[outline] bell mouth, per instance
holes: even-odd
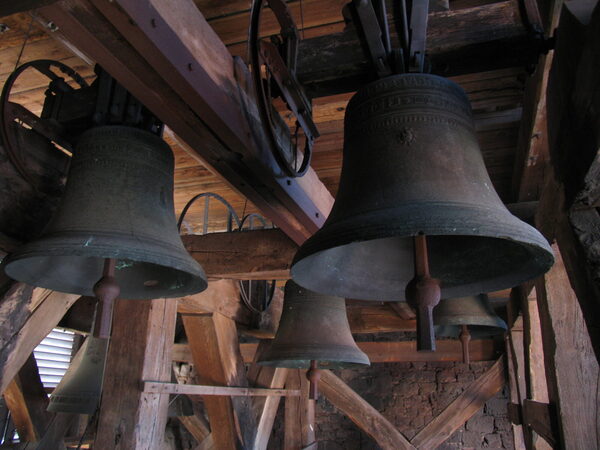
[[[322,369],[330,369],[353,368],[361,366],[371,365],[367,355],[355,346],[348,346],[319,344],[311,345],[303,343],[296,346],[290,345],[278,346],[278,348],[272,348],[268,351],[259,359],[258,364],[265,366],[299,369],[310,369],[311,361],[313,359],[317,361],[317,368]],[[308,358],[306,357],[310,354],[312,359]]]
[[[5,272],[10,277],[29,284],[61,292],[94,297],[93,286],[102,277],[104,258],[116,258],[115,277],[120,288],[119,298],[140,299],[171,298],[194,294],[204,290],[207,286],[206,276],[198,263],[186,252],[160,242],[139,239],[135,246],[127,236],[120,247],[118,235],[104,236],[97,233],[93,240],[79,236],[75,233],[56,233],[41,238],[28,244],[6,258]]]
[[[405,301],[405,287],[414,276],[413,253],[413,236],[422,231],[427,237],[431,275],[441,280],[441,298],[460,297],[509,288],[547,272],[554,262],[552,251],[545,238],[536,230],[505,211],[491,210],[468,205],[430,204],[401,206],[394,211],[385,210],[370,212],[343,220],[328,222],[301,246],[294,259],[291,269],[292,278],[300,285],[317,292],[347,298],[380,301]]]

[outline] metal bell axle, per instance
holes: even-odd
[[[81,136],[74,152],[65,192],[59,209],[41,237],[25,245],[7,258],[5,271],[9,277],[34,285],[63,292],[93,296],[93,287],[102,275],[105,260],[115,259],[114,274],[122,298],[145,299],[164,297],[178,297],[204,290],[207,285],[206,277],[201,267],[185,250],[177,230],[173,204],[173,182],[174,160],[171,149],[161,138],[144,130],[119,126],[104,126],[90,129]]]

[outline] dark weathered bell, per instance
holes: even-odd
[[[484,331],[484,335],[491,336],[502,333],[507,329],[507,325],[504,320],[497,315],[491,306],[487,295],[481,293],[480,295],[447,299],[442,299],[438,305],[434,310],[433,316],[435,325],[441,328],[435,332],[440,336],[447,337],[459,337],[460,326],[467,325],[474,336],[473,331],[478,330]]]
[[[512,215],[501,202],[486,171],[475,133],[469,102],[463,90],[450,80],[428,74],[401,74],[376,81],[359,90],[349,103],[345,119],[344,158],[339,190],[332,210],[323,227],[302,245],[293,262],[291,273],[297,283],[316,292],[350,298],[393,301],[404,300],[407,283],[415,276],[413,238],[421,234],[426,236],[431,276],[440,280],[442,298],[470,295],[511,287],[544,273],[553,263],[552,252],[547,242],[539,232]]]
[[[201,291],[207,287],[206,277],[201,267],[186,251],[177,232],[173,203],[173,183],[174,157],[168,145],[157,136],[143,130],[117,126],[105,126],[90,129],[81,136],[72,161],[64,196],[58,211],[41,237],[25,245],[8,258],[5,270],[10,277],[33,285],[64,292],[92,296],[94,285],[102,275],[105,258],[116,258],[115,277],[121,289],[121,297],[140,299],[180,296]]]
[[[369,364],[369,359],[356,345],[351,334],[346,312],[345,302],[342,298],[317,294],[299,286],[291,280],[286,283],[283,308],[278,330],[270,347],[264,354],[259,357],[259,364],[279,367],[298,368],[309,368],[311,361],[317,361],[317,368],[335,368]]]
[[[48,411],[81,414],[93,414],[96,410],[100,400],[104,370],[109,340],[88,336],[85,341],[73,359],[68,370],[50,397]]]

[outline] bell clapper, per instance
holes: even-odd
[[[114,301],[120,294],[120,288],[114,276],[115,271],[116,259],[112,258],[105,258],[104,263],[103,276],[94,286],[93,290],[98,300],[98,303],[94,328],[93,336],[98,338],[109,339],[111,332],[113,307]]]
[[[459,333],[459,338],[462,344],[463,357],[463,361],[466,365],[470,363],[469,344],[471,337],[469,330],[467,325],[462,325],[460,335]]]
[[[318,400],[318,383],[320,379],[321,375],[321,370],[317,366],[317,360],[311,360],[310,369],[307,371],[306,376],[310,383],[309,394],[309,400]]]
[[[431,277],[429,267],[426,236],[422,234],[414,236],[414,256],[415,276],[408,284],[406,288],[406,298],[409,303],[417,312],[417,351],[435,351],[435,336],[433,322],[433,308],[439,303],[441,296],[440,281]]]

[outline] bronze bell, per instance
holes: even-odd
[[[411,73],[380,79],[360,89],[349,102],[345,118],[344,155],[339,190],[332,210],[323,227],[303,244],[294,258],[291,274],[297,283],[316,292],[348,298],[395,301],[405,300],[405,288],[416,272],[413,257],[413,236],[426,235],[432,277],[441,281],[441,298],[469,295],[512,287],[546,272],[553,263],[552,252],[546,240],[537,230],[513,216],[502,203],[491,183],[477,141],[469,102],[463,90],[454,82],[434,75]]]
[[[462,344],[463,362],[470,363],[469,348],[469,343],[472,337],[478,339],[496,336],[503,333],[508,328],[506,323],[493,311],[486,293],[481,295],[448,299],[442,299],[433,312],[433,318],[436,325],[436,336],[443,337],[459,338]]]
[[[92,296],[94,285],[102,275],[105,258],[116,259],[115,276],[123,298],[147,299],[163,297],[178,297],[204,290],[207,285],[206,277],[201,267],[186,251],[177,232],[173,202],[173,184],[174,160],[171,148],[160,138],[144,130],[118,126],[104,126],[90,129],[80,137],[72,161],[64,196],[58,211],[40,238],[25,245],[7,258],[5,271],[9,277],[34,285],[63,292]]]
[[[259,364],[278,367],[297,368],[309,368],[311,361],[317,361],[317,367],[327,369],[370,364],[367,356],[357,346],[351,334],[346,312],[345,300],[338,297],[321,295],[306,289],[289,280],[285,286],[283,309],[278,329],[271,345],[265,353],[259,357]]]
[[[458,328],[463,325],[467,325],[472,330],[482,330],[481,336],[491,336],[503,333],[507,328],[505,321],[498,316],[490,305],[489,298],[485,293],[480,295],[447,299],[442,299],[438,305],[434,310],[433,316],[435,325],[443,327],[437,335],[447,337],[458,337],[459,333]],[[456,328],[449,328],[453,326]]]
[[[99,404],[102,387],[103,376],[108,347],[108,340],[88,336],[85,341],[73,359],[66,373],[50,397],[47,411],[56,412],[82,414],[94,414]]]

